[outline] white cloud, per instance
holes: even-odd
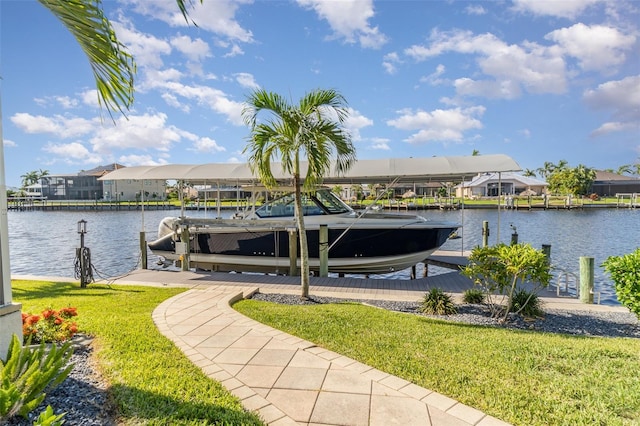
[[[215,140],[207,137],[203,137],[196,140],[193,144],[193,148],[189,150],[201,153],[210,153],[225,152],[226,150],[225,148],[217,144]]]
[[[85,135],[91,132],[95,126],[96,121],[75,117],[67,117],[59,115],[55,115],[51,117],[46,117],[41,115],[35,116],[28,113],[16,113],[10,119],[16,126],[25,132],[33,134],[42,133],[48,133],[63,138],[70,138]]]
[[[611,73],[615,72],[616,67],[624,63],[626,57],[624,52],[632,49],[637,37],[623,34],[615,28],[598,25],[589,26],[579,23],[568,28],[564,28],[553,31],[546,35],[545,38],[556,42],[566,54],[576,58],[582,70],[593,70]]]
[[[129,53],[133,55],[139,68],[161,68],[163,65],[162,55],[170,55],[172,49],[169,42],[148,34],[144,34],[122,23],[113,21],[112,24],[120,42],[127,46]],[[155,4],[155,2],[150,2],[150,4]]]
[[[601,84],[595,89],[591,89],[584,92],[583,97],[587,105],[594,109],[599,109],[612,110],[612,116],[613,120],[602,125],[591,134],[596,136],[614,132],[636,129],[640,129],[640,75],[626,77],[623,80],[611,81]]]
[[[99,108],[99,101],[98,94],[97,90],[93,89],[92,89],[84,91],[80,95],[80,99],[82,103],[82,104],[95,108]]]
[[[464,9],[466,14],[473,15],[483,15],[487,13],[486,9],[485,8],[478,4],[473,4],[475,5],[469,5]]]
[[[634,130],[639,131],[640,129],[640,123],[634,122],[605,122],[598,128],[591,132],[591,136],[597,137],[605,135],[616,132],[630,131]]]
[[[61,144],[52,144],[50,143],[43,147],[44,151],[59,157],[51,160],[55,161],[59,160],[68,164],[98,164],[103,161],[101,156],[91,152],[83,145],[78,142],[71,142],[73,143]]]
[[[6,147],[10,148],[11,147],[16,147],[17,145],[13,140],[5,139],[3,141],[3,146]]]
[[[389,139],[383,138],[373,138],[372,140],[372,144],[370,145],[370,149],[377,150],[382,150],[387,151],[391,150],[391,148],[389,144]]]
[[[228,58],[237,56],[244,55],[244,51],[239,45],[235,44],[234,43],[225,55],[224,53],[223,57]]]
[[[241,5],[253,3],[251,0],[216,0],[202,2],[198,1],[186,2],[189,9],[190,18],[202,29],[230,39],[248,43],[254,41],[251,31],[242,28],[235,18],[235,14]],[[191,25],[185,19],[177,7],[174,0],[130,0],[136,12],[159,19],[173,26],[186,26]]]
[[[433,86],[443,84],[444,80],[440,78],[446,70],[446,68],[443,64],[439,64],[434,72],[427,76],[420,78],[420,83],[427,83]]]
[[[167,104],[168,105],[181,110],[186,113],[190,112],[190,107],[189,105],[185,103],[181,103],[177,98],[177,97],[169,93],[165,93],[161,95],[162,98]]]
[[[485,107],[481,106],[475,106],[467,108],[457,108],[445,110],[439,109],[429,112],[420,110],[414,111],[407,109],[399,111],[400,117],[396,119],[387,121],[388,125],[402,130],[415,131],[406,141],[410,143],[420,143],[432,141],[453,141],[458,142],[463,140],[464,136],[464,132],[473,129],[479,129],[483,127],[481,121],[476,117],[481,117],[485,111]]]
[[[536,43],[525,42],[521,45],[507,44],[491,33],[476,35],[469,31],[440,32],[435,30],[431,33],[429,46],[415,45],[405,49],[404,53],[418,62],[450,52],[478,55],[477,62],[482,72],[492,78],[488,80],[473,80],[469,78],[458,79],[457,85],[463,93],[499,98],[511,99],[519,96],[521,89],[525,89],[530,93],[563,93],[566,89],[566,79],[565,64],[559,48],[542,46]]]
[[[70,109],[74,108],[78,106],[78,100],[72,98],[68,96],[58,96],[54,98],[60,106],[65,109]]]
[[[132,115],[127,118],[119,117],[115,126],[108,124],[96,128],[93,136],[90,140],[94,151],[98,153],[110,153],[115,150],[136,148],[144,150],[151,149],[167,152],[172,145],[179,142],[184,138],[188,138],[196,136],[170,125],[166,124],[167,116],[163,113],[155,113],[157,114]]]
[[[351,137],[354,142],[361,140],[360,130],[365,127],[371,126],[374,124],[372,120],[364,116],[359,112],[351,108],[348,108],[348,116],[344,124],[345,129],[350,133]]]
[[[235,77],[237,82],[243,87],[251,89],[257,89],[260,87],[255,80],[253,75],[249,73],[238,73],[234,74],[234,78]]]
[[[181,96],[187,99],[196,101],[200,104],[208,107],[212,110],[216,112],[227,116],[228,120],[233,124],[240,125],[244,124],[241,116],[243,103],[230,100],[226,94],[220,90],[205,86],[196,85],[190,86],[175,82],[168,82],[163,86],[169,90],[176,96]]]
[[[370,26],[369,21],[375,14],[372,0],[350,0],[334,1],[312,0],[297,0],[298,4],[304,7],[312,9],[317,13],[320,18],[326,20],[334,32],[334,37],[339,37],[344,39],[348,43],[359,43],[361,47],[368,48],[379,48],[387,42],[387,37],[379,31],[378,27],[374,27]]]
[[[519,12],[542,16],[551,16],[572,19],[584,12],[589,7],[604,0],[513,0],[514,5],[513,9]]]
[[[397,70],[396,64],[400,64],[401,61],[397,52],[393,52],[386,54],[383,58],[383,66],[387,74],[394,74]]]
[[[211,56],[209,45],[200,38],[194,39],[184,35],[179,35],[171,39],[170,44],[187,57],[191,61],[200,61]]]

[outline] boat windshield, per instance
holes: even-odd
[[[314,193],[306,193],[302,194],[302,206],[304,216],[323,215],[329,215],[347,213],[352,210],[336,196],[328,190],[319,190]],[[261,218],[278,217],[294,217],[294,194],[290,193],[267,203],[256,210],[256,215]]]

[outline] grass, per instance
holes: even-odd
[[[443,322],[413,315],[402,314],[356,304],[343,304],[304,306],[290,306],[244,299],[233,307],[251,318],[432,390],[436,391],[515,425],[548,425],[552,424],[591,425],[640,425],[640,340],[631,338],[592,338],[501,329]]]
[[[185,289],[147,287],[92,285],[82,290],[77,283],[26,281],[12,281],[14,302],[23,303],[22,311],[28,313],[38,313],[49,307],[56,309],[69,306],[77,307],[78,315],[75,319],[81,332],[95,336],[94,343],[98,346],[95,352],[99,367],[110,384],[109,394],[118,408],[118,424],[131,425],[238,425],[263,424],[255,415],[245,412],[238,399],[232,395],[219,383],[208,378],[199,368],[192,364],[174,344],[158,332],[151,318],[152,311],[163,301]]]

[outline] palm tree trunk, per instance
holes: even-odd
[[[301,270],[301,298],[306,300],[309,296],[309,254],[306,233],[302,211],[301,192],[301,186],[299,170],[299,163],[296,158],[296,171],[294,175],[295,201],[295,213],[298,230],[300,246]]]

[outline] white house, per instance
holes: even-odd
[[[469,182],[464,182],[456,187],[456,197],[476,198],[481,197],[489,197],[501,195],[539,195],[547,192],[548,184],[544,181],[510,172],[505,172],[501,173],[487,173],[479,174]]]

